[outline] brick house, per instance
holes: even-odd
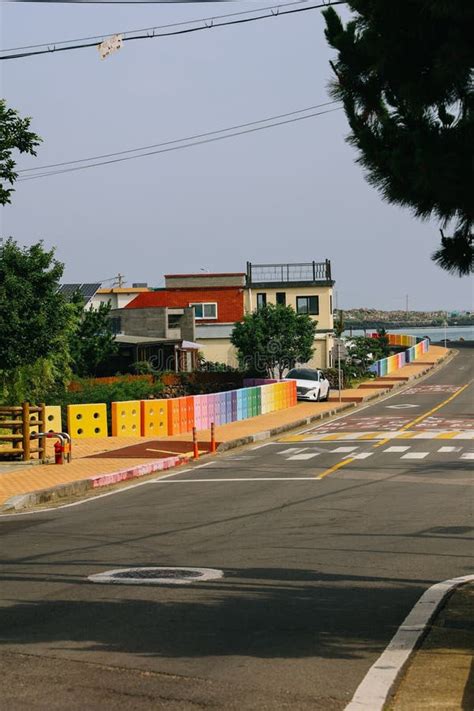
[[[207,360],[236,366],[237,362],[235,350],[229,341],[235,323],[260,306],[271,303],[291,305],[298,313],[306,313],[318,321],[318,328],[315,340],[315,353],[310,365],[322,368],[332,366],[331,357],[333,341],[332,289],[334,284],[332,279],[330,261],[313,262],[302,264],[247,264],[247,272],[220,273],[178,274],[165,275],[165,288],[142,293],[125,306],[125,310],[144,309],[168,309],[168,328],[178,324],[181,310],[193,307],[195,322],[195,338]]]

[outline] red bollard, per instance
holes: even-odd
[[[56,464],[63,464],[63,452],[64,450],[61,441],[57,441],[54,443],[55,463]]]
[[[199,456],[199,451],[198,444],[197,440],[196,427],[192,427],[193,443],[193,458],[198,460]]]
[[[215,454],[216,450],[215,429],[215,425],[212,421],[211,426],[211,435],[210,452]]]

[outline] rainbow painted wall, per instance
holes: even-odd
[[[209,429],[212,422],[217,426],[238,421],[288,408],[297,405],[296,381],[267,381],[263,380],[258,386],[251,381],[249,387],[226,392],[167,399],[115,402],[111,403],[111,414],[112,436],[153,436],[162,437],[190,432],[195,426],[198,431]],[[69,405],[67,414],[69,434],[75,439],[107,436],[107,413],[105,404],[89,404],[85,405]]]
[[[395,355],[377,361],[370,366],[368,370],[379,376],[383,376],[388,375],[419,358],[429,350],[429,339],[420,339],[414,336],[397,334],[387,334],[390,346],[406,347],[406,350]],[[376,337],[377,333],[371,333],[370,337]]]

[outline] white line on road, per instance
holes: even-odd
[[[398,630],[385,650],[372,666],[357,689],[350,703],[346,706],[344,711],[382,711],[390,693],[395,683],[425,630],[446,596],[457,586],[474,581],[474,574],[443,581],[428,588],[415,605]]]
[[[392,446],[382,451],[385,453],[398,453],[407,451],[411,447],[407,446]]]
[[[356,460],[357,459],[361,460],[366,459],[374,454],[373,452],[365,452],[361,453],[355,454],[352,456],[352,459]]]
[[[413,452],[402,455],[401,459],[423,459],[427,456],[428,456],[429,452]]]
[[[161,484],[195,483],[214,482],[246,482],[253,481],[251,482],[268,481],[318,481],[318,479],[312,476],[308,477],[254,477],[244,478],[246,477],[238,478],[218,478],[188,479],[176,479],[170,480],[158,479],[152,483]]]
[[[291,447],[286,449],[279,452],[277,453],[280,454],[287,454],[292,453],[294,454],[302,452],[308,449],[307,447],[301,448],[295,448]]]
[[[459,447],[448,446],[445,446],[441,447],[437,450],[438,452],[439,453],[456,452],[461,450],[463,448]]]
[[[330,451],[333,453],[344,453],[351,452],[357,449],[359,447],[355,446],[349,446],[351,447],[344,446],[340,446]]]
[[[470,452],[472,453],[465,453],[461,455],[461,459],[469,460],[473,460],[474,458],[474,453]]]
[[[319,452],[305,452],[307,453],[302,453],[287,457],[287,461],[302,460],[308,460],[313,458],[319,455],[321,453]]]

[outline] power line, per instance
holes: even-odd
[[[108,165],[145,157],[193,147],[227,139],[233,137],[248,134],[274,127],[293,123],[329,113],[341,110],[342,106],[317,112],[309,113],[305,115],[277,121],[261,126],[255,126],[239,131],[234,131],[223,135],[219,135],[179,145],[170,146],[157,150],[149,151],[135,155],[119,157],[104,161],[100,161],[86,165],[78,165],[74,167],[65,168],[19,178],[18,182],[24,182],[46,177],[88,169],[104,165]]]
[[[246,24],[277,17],[306,12],[319,9],[330,6],[345,4],[346,0],[339,0],[329,1],[316,5],[301,7],[281,11],[272,7],[270,14],[260,15],[253,17],[248,17],[221,22],[214,24],[213,20],[205,21],[204,26],[190,27],[183,29],[179,29],[168,32],[155,32],[133,36],[123,37],[122,42],[138,40],[175,36],[193,33],[209,29]],[[91,41],[73,45],[60,47],[50,46],[46,49],[40,49],[28,52],[22,52],[0,56],[0,61],[23,58],[48,54],[88,48],[98,46],[97,42]]]
[[[23,169],[16,171],[21,175],[28,173],[81,163],[85,163],[105,158],[113,157],[161,147],[198,139],[213,135],[221,134],[255,125],[274,121],[291,116],[304,113],[340,102],[337,100],[330,101],[285,113],[231,126],[221,129],[215,130],[158,143],[109,153],[92,156],[85,158],[66,161]]]
[[[0,49],[0,53],[5,52],[14,52],[22,50],[44,47],[48,48],[59,45],[84,42],[94,40],[101,41],[115,34],[128,35],[143,32],[151,32],[155,30],[168,29],[174,27],[178,27],[232,17],[253,14],[260,12],[269,11],[301,4],[309,0],[296,0],[293,2],[284,3],[242,11],[187,20],[179,22],[160,25],[132,30],[124,30],[117,32],[110,32],[106,34],[76,38],[68,40],[54,41],[31,45]]]

